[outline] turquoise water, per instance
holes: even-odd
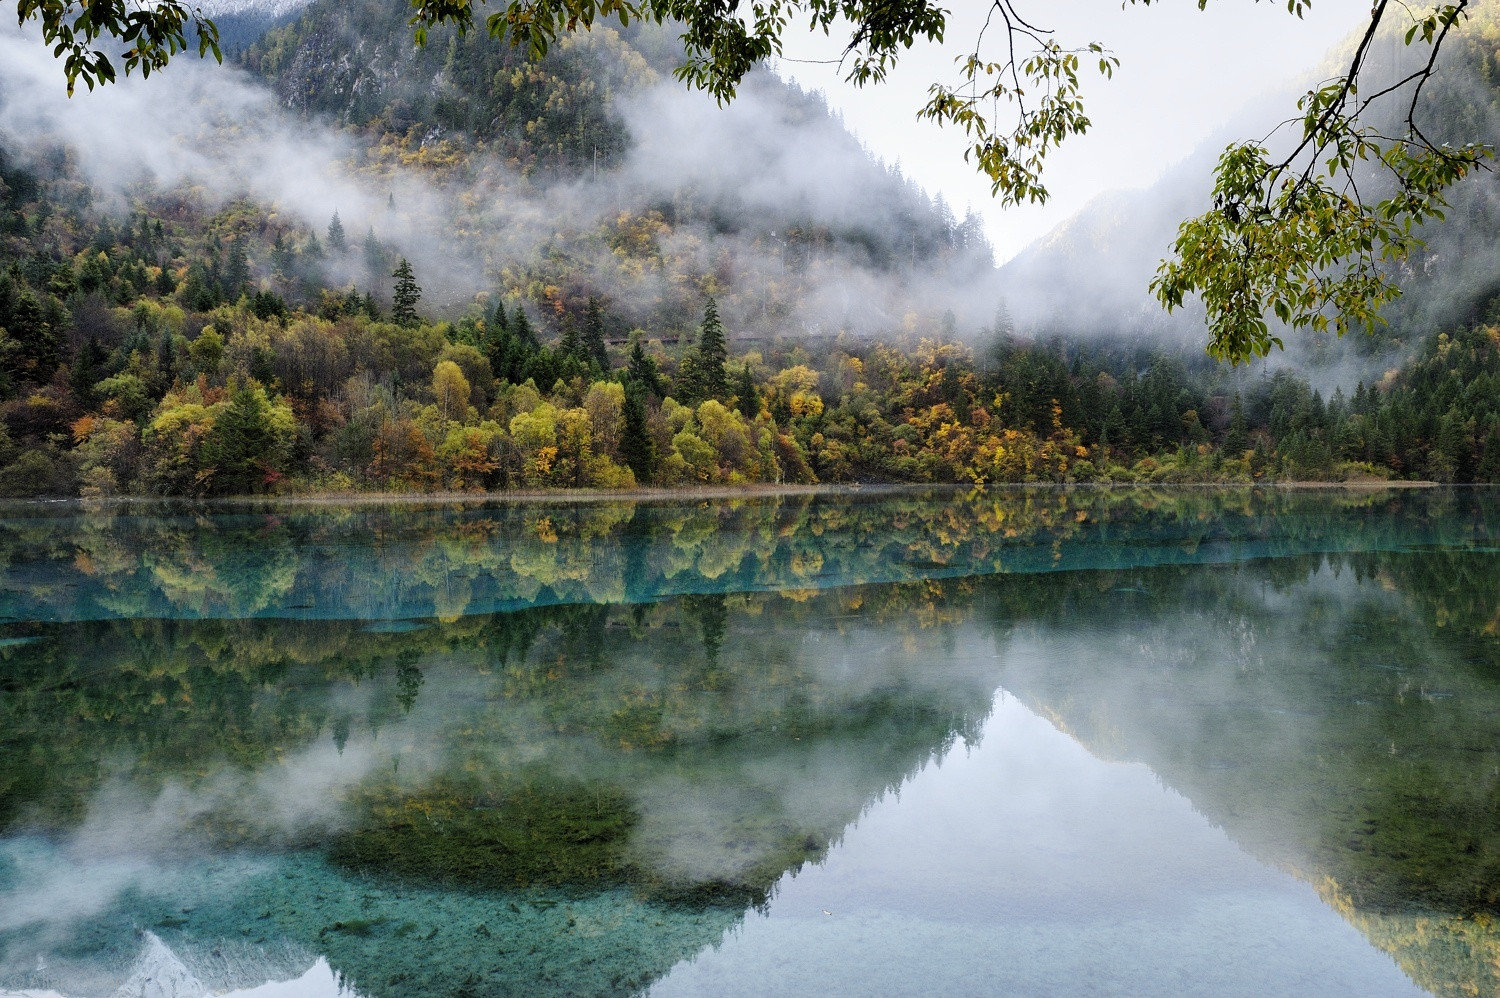
[[[571,995],[596,994],[1488,994],[1500,986],[1500,573],[1497,492],[1036,491],[760,497],[704,503],[0,508],[0,994]]]

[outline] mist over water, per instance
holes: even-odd
[[[87,573],[26,589],[55,597],[59,614],[6,610],[0,733],[0,987],[66,995],[113,992],[149,964],[221,991],[275,981],[341,982],[361,995],[478,992],[586,994],[879,988],[879,982],[1064,992],[1082,978],[1131,994],[1166,980],[1199,981],[1202,993],[1333,992],[1392,994],[1491,986],[1495,787],[1474,765],[1493,754],[1496,562],[1492,492],[1020,491],[963,497],[942,493],[764,498],[709,507],[683,503],[265,510],[75,521],[42,507],[12,507],[0,537],[5,592],[35,575],[41,538],[77,566],[106,565],[116,615],[74,615],[69,602]],[[298,582],[267,591],[265,568],[244,554],[278,544],[272,530],[297,539],[279,577],[329,577],[318,547],[336,543],[347,555],[343,585],[470,587],[463,574],[479,565],[529,597],[505,608],[449,603],[420,617],[297,619]],[[220,587],[214,616],[172,616],[120,539],[150,536],[153,562],[180,548],[213,553],[197,569]],[[572,562],[633,565],[610,601],[584,598]],[[670,565],[670,592],[642,585]],[[880,571],[899,560],[914,574],[892,579]]]

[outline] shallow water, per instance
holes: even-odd
[[[114,995],[899,994],[1490,994],[1500,990],[1500,505],[1497,492],[1037,491],[762,497],[742,501],[329,507],[0,507],[0,994]]]

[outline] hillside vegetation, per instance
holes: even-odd
[[[1465,322],[1421,331],[1416,358],[1368,384],[1324,394],[1299,375],[1227,370],[1140,339],[1028,337],[992,299],[987,322],[966,319],[993,269],[979,229],[869,157],[816,98],[761,73],[745,89],[762,129],[739,137],[747,159],[771,147],[791,127],[827,160],[777,202],[764,191],[709,188],[641,166],[657,82],[672,59],[667,32],[607,30],[563,45],[535,66],[485,39],[441,36],[414,50],[399,10],[368,0],[315,5],[246,49],[244,60],[288,106],[338,128],[354,143],[350,171],[389,200],[382,225],[347,231],[335,205],[313,222],[255,197],[139,181],[121,197],[87,174],[66,148],[0,148],[0,493],[9,496],[209,495],[364,490],[406,491],[872,481],[975,483],[1393,478],[1500,481],[1500,336],[1477,305]],[[427,206],[398,203],[392,176],[417,174],[441,196],[442,251],[420,255],[401,240]],[[543,237],[527,243],[484,212],[523,204]],[[487,286],[456,293],[460,260]],[[769,159],[746,170],[787,171]]]

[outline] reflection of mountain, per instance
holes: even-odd
[[[100,882],[125,884],[67,930],[105,941],[117,964],[137,925],[149,925],[179,953],[225,939],[280,940],[320,953],[364,995],[459,993],[474,974],[478,993],[599,994],[635,989],[717,940],[753,905],[763,904],[784,872],[821,857],[872,801],[974,730],[988,710],[992,685],[965,660],[923,664],[922,625],[947,619],[931,593],[853,590],[816,594],[687,597],[637,608],[547,607],[392,634],[314,623],[125,621],[66,625],[13,661],[3,746],[0,792],[5,824],[69,836],[74,854],[90,856],[96,843],[146,857],[143,869]],[[0,855],[0,898],[40,897],[69,878],[73,856],[50,848]],[[0,919],[0,984],[15,981],[48,950],[49,930],[25,919],[9,933]],[[256,849],[261,861],[180,863],[171,858],[226,846]],[[902,622],[913,601],[930,604],[931,616]],[[175,871],[157,884],[157,863]]]
[[[1493,626],[1500,567],[1491,553],[1418,552],[1299,558],[1183,574],[1170,568],[1135,572],[1104,585],[1086,575],[1057,578],[1046,596],[1012,594],[1008,579],[994,579],[998,623],[1011,631],[1012,649],[1001,684],[1102,757],[1144,762],[1251,853],[1306,880],[1375,943],[1392,954],[1417,984],[1441,994],[1496,994],[1500,936],[1492,927],[1500,902],[1500,694],[1493,669],[1500,652]],[[1011,609],[1020,600],[1033,607],[1040,599],[1053,609],[1040,615]]]
[[[976,732],[999,682],[1103,756],[1142,760],[1258,857],[1301,873],[1420,981],[1490,982],[1476,967],[1494,949],[1484,918],[1497,909],[1496,735],[1494,497],[1486,493],[1345,494],[1036,492],[997,497],[900,496],[865,502],[765,501],[722,506],[466,508],[450,514],[328,511],[171,523],[105,520],[74,535],[9,521],[11,574],[49,565],[57,594],[86,581],[121,607],[156,606],[161,564],[193,563],[174,580],[237,579],[241,565],[279,565],[285,593],[316,592],[319,579],[364,592],[450,593],[455,608],[415,628],[369,628],[364,621],[230,619],[263,605],[265,571],[214,591],[217,616],[5,625],[31,642],[0,647],[0,883],[0,985],[30,986],[38,956],[72,951],[78,965],[128,966],[149,928],[205,983],[192,955],[229,940],[319,954],[362,994],[629,992],[720,938],[807,860],[820,860],[876,799]],[[461,596],[504,571],[543,605],[501,614],[464,613]],[[581,602],[585,564],[618,565],[626,606]],[[43,900],[81,887],[85,896],[60,909]],[[885,571],[912,581],[854,586]],[[733,591],[748,578],[783,592]]]

